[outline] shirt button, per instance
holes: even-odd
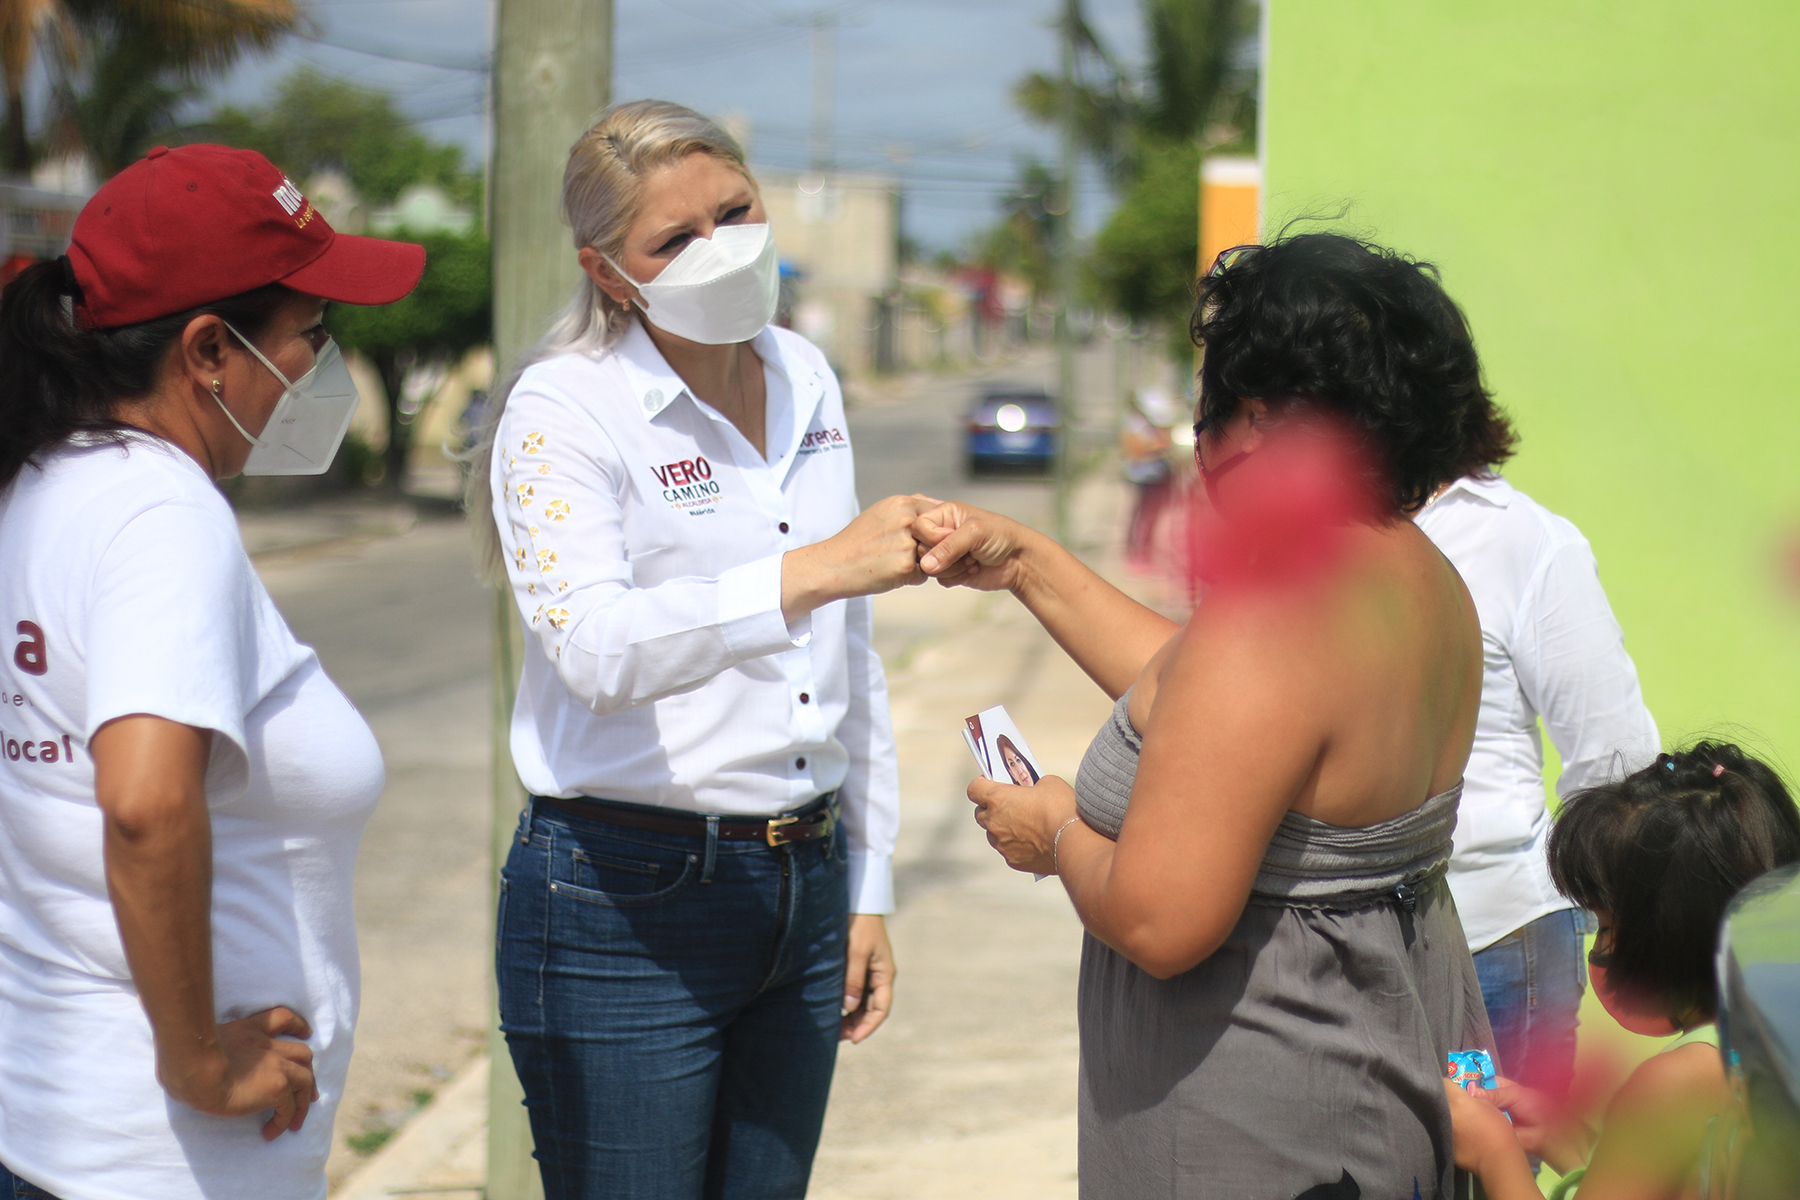
[[[781,533],[785,534],[789,532],[789,524],[785,521],[779,523],[778,528]]]
[[[797,769],[804,769],[806,765],[806,760],[803,756],[796,759],[796,765]]]
[[[810,694],[806,692],[801,692],[798,697],[800,702],[804,704],[810,703]]]

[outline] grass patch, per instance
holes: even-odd
[[[386,1144],[394,1135],[397,1130],[387,1126],[378,1126],[360,1133],[346,1136],[346,1145],[358,1154],[369,1155],[374,1153]]]

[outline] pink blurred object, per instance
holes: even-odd
[[[1778,570],[1781,585],[1791,599],[1800,600],[1800,529],[1793,529],[1787,533],[1778,551]]]
[[[1379,520],[1378,477],[1356,434],[1341,424],[1316,417],[1284,423],[1266,436],[1262,445],[1222,477],[1215,475],[1212,487],[1190,492],[1188,570],[1191,584],[1204,590],[1241,586],[1302,585],[1335,566],[1352,525]]]

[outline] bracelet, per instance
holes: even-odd
[[[1071,825],[1081,820],[1081,816],[1077,815],[1068,819],[1058,829],[1053,838],[1053,873],[1060,875],[1058,856],[1060,838],[1065,830]]]

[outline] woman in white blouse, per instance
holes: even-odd
[[[887,1015],[894,971],[882,914],[891,910],[897,783],[885,681],[871,638],[870,594],[921,580],[909,527],[922,498],[892,497],[859,515],[840,390],[821,353],[801,338],[771,325],[778,283],[776,256],[756,186],[734,141],[712,121],[674,104],[643,100],[610,108],[571,150],[563,202],[586,278],[578,295],[514,379],[496,390],[469,508],[493,512],[481,536],[511,585],[529,641],[512,727],[512,757],[531,798],[503,873],[497,956],[502,1023],[523,1085],[548,1199],[804,1195],[839,1041],[865,1039]]]

